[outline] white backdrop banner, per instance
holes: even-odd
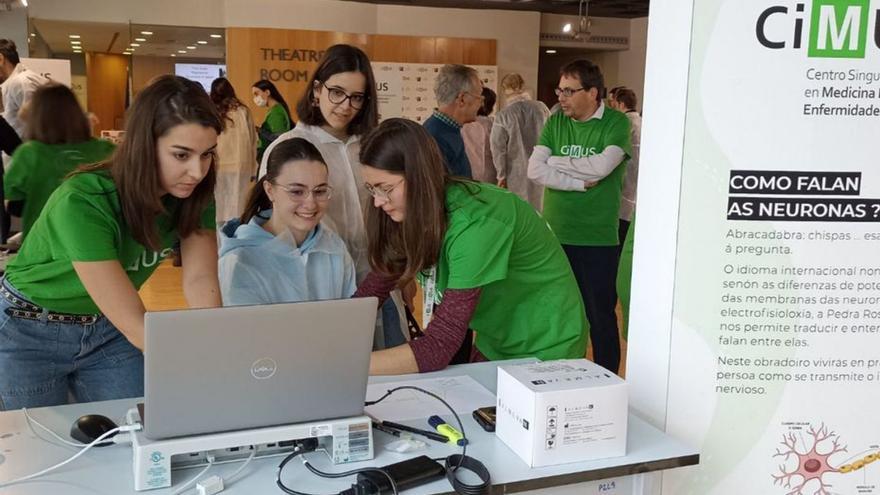
[[[70,61],[65,59],[22,58],[20,62],[26,67],[31,70],[39,73],[49,79],[64,85],[70,87],[72,82],[71,67]]]
[[[379,104],[379,112],[382,119],[394,117],[401,117],[422,122],[431,115],[436,105],[434,94],[434,82],[442,64],[428,64],[381,62],[373,62],[372,67],[377,80]],[[497,67],[474,65],[484,86],[497,92]]]
[[[646,113],[645,136],[658,127],[682,125],[681,166],[671,321],[633,323],[628,377],[639,391],[648,382],[666,387],[665,408],[647,412],[671,434],[701,447],[701,466],[663,475],[663,495],[783,495],[880,494],[880,443],[880,426],[873,413],[880,402],[880,175],[877,141],[880,135],[880,0],[720,0],[694,2],[689,50],[686,111],[680,115]],[[650,258],[651,237],[637,235],[635,271]],[[660,204],[646,204],[641,189],[658,186],[641,177],[638,223]],[[668,334],[669,359],[639,360],[641,356],[666,352],[656,338]],[[643,169],[650,166],[660,147],[643,143]],[[658,281],[638,280],[633,294]],[[665,29],[660,36],[678,37],[673,26]],[[632,313],[642,310],[634,294]]]

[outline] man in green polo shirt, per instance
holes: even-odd
[[[615,287],[618,251],[618,216],[625,165],[631,154],[630,122],[623,113],[605,106],[602,100],[604,92],[604,79],[598,66],[586,60],[578,60],[561,68],[559,86],[556,90],[562,111],[551,116],[529,161],[528,177],[545,186],[543,214],[559,240],[569,260],[582,295],[589,324],[595,362],[614,372],[618,371],[620,360],[620,345],[615,309],[617,298]]]

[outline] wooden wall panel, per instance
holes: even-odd
[[[100,123],[96,131],[99,135],[101,130],[122,129],[124,125],[125,104],[129,63],[128,56],[121,55],[87,52],[86,57],[86,69],[88,81],[87,90],[88,109],[100,119]]]
[[[267,76],[277,87],[293,112],[296,103],[306,89],[307,82],[317,65],[317,59],[328,47],[338,43],[348,43],[362,48],[373,61],[411,63],[461,63],[473,65],[496,65],[497,40],[357,34],[317,31],[252,28],[227,28],[226,40],[228,76],[241,100],[247,104],[254,113],[255,122],[259,125],[265,117],[266,109],[255,107],[251,97],[251,88],[253,83]]]

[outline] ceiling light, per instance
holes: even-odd
[[[154,33],[151,31],[141,31],[141,34],[146,35],[151,35]]]
[[[209,42],[202,40],[197,41],[198,44],[204,45],[208,43]]]
[[[138,43],[131,43],[130,46],[133,47],[139,47],[142,46]]]
[[[187,51],[185,50],[178,50],[178,53],[183,54],[187,53]]]
[[[185,47],[190,50],[195,50],[196,48],[196,46],[192,46],[193,45]]]
[[[82,41],[72,40],[70,41],[71,45],[80,45]]]
[[[73,39],[80,39],[81,37],[80,35],[72,34],[68,36],[70,37],[68,38]]]
[[[31,38],[32,37],[34,37],[37,35],[34,33],[30,33]]]
[[[211,34],[210,37],[213,38],[222,38],[222,35],[218,34]]]
[[[135,38],[135,41],[140,42],[144,42],[147,40],[144,38]]]
[[[555,54],[558,52],[554,49],[548,49],[544,52],[547,54]]]
[[[568,33],[571,32],[572,28],[572,27],[571,23],[567,23],[563,26],[562,30],[564,33]]]
[[[24,7],[28,7],[28,1],[26,0],[21,0],[21,2]]]
[[[177,55],[172,53],[170,56],[172,57],[176,57]]]
[[[83,52],[80,50],[73,50],[73,53],[79,54]]]
[[[129,55],[129,56],[133,55],[133,53],[128,51],[124,52],[124,55]]]

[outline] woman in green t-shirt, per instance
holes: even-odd
[[[256,106],[269,108],[265,118],[258,130],[259,141],[257,151],[257,162],[261,161],[264,153],[270,144],[281,134],[290,130],[293,126],[288,105],[274,84],[266,79],[255,82],[252,88],[253,100]]]
[[[469,328],[475,332],[474,347],[469,357],[471,361],[537,357],[541,359],[582,358],[586,353],[586,322],[580,293],[563,250],[546,223],[529,204],[507,190],[447,175],[437,144],[419,124],[403,119],[388,119],[364,139],[361,150],[365,186],[373,196],[373,208],[368,209],[366,218],[371,272],[358,289],[354,297],[377,296],[382,300],[393,287],[419,277],[425,294],[425,336],[410,343],[372,353],[371,374],[390,374],[433,371],[447,366],[462,346]]]
[[[111,142],[92,138],[89,123],[73,92],[67,86],[52,83],[38,88],[34,93],[29,106],[26,136],[28,141],[15,150],[8,170],[4,173],[4,192],[10,214],[22,217],[22,235],[26,237],[51,194],[61,183],[63,179],[79,165],[96,163],[106,160],[115,148]]]
[[[128,113],[125,139],[108,162],[80,169],[52,193],[16,258],[11,261],[0,284],[0,410],[66,403],[70,393],[79,402],[141,396],[143,392],[144,305],[137,291],[180,238],[183,261],[183,290],[190,307],[218,307],[221,303],[217,274],[217,253],[213,202],[214,152],[223,123],[206,93],[198,84],[176,76],[163,76],[141,91]]]

